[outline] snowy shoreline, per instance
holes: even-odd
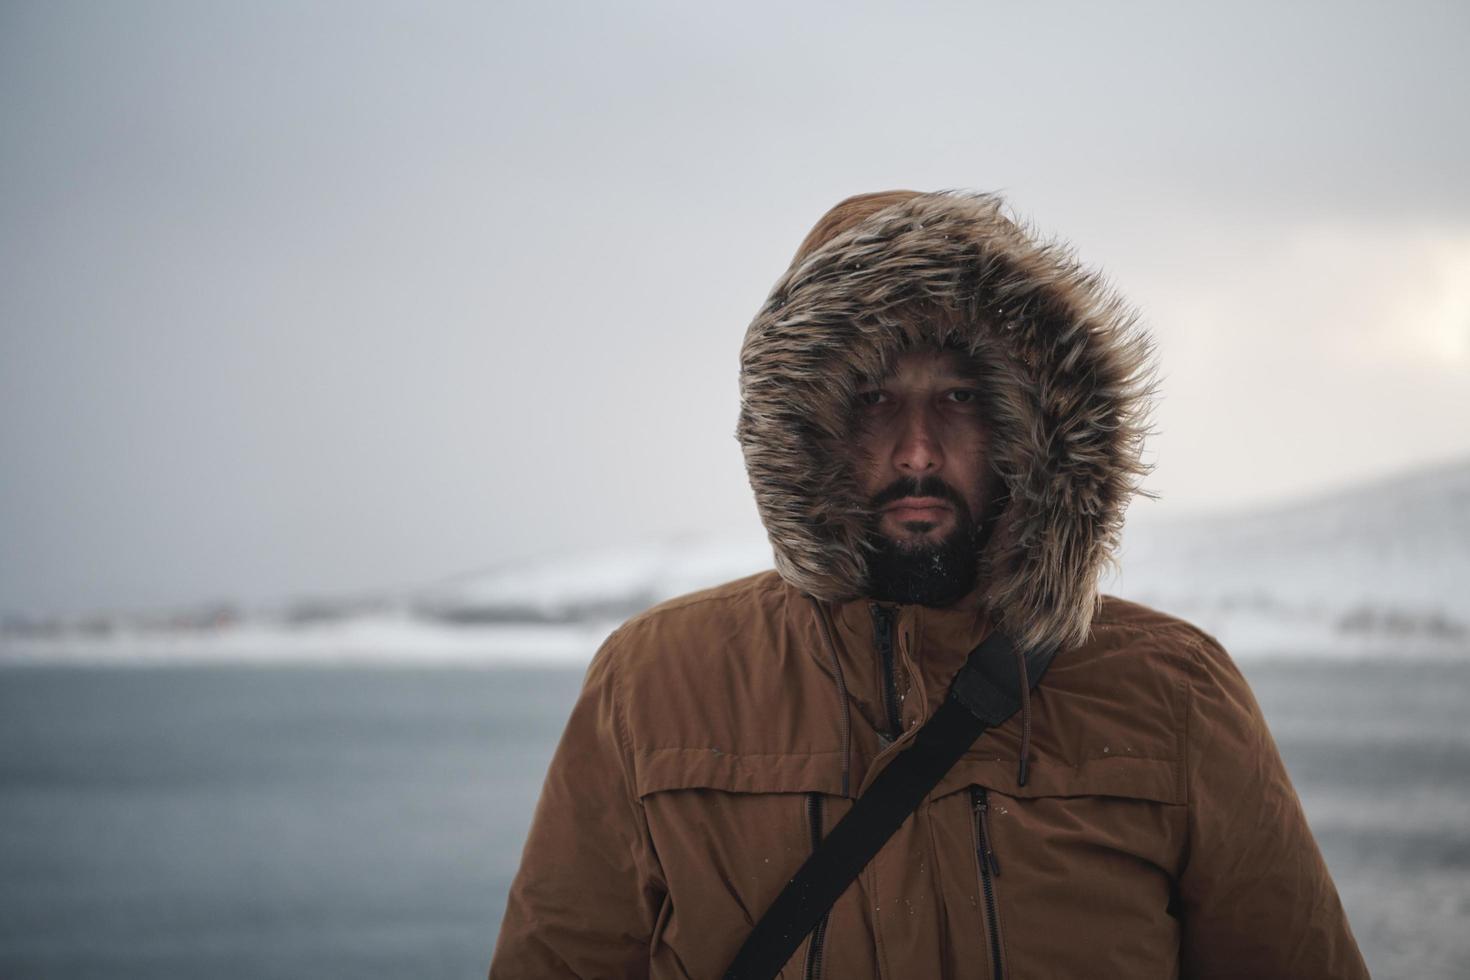
[[[217,627],[185,629],[115,628],[103,635],[0,636],[0,667],[26,665],[117,666],[210,665],[260,665],[584,667],[619,620],[567,624],[506,624],[455,626],[420,620],[410,615],[377,614],[324,624],[292,625],[249,621]],[[1169,609],[1216,637],[1236,660],[1421,660],[1470,661],[1470,645],[1460,636],[1404,633],[1343,633],[1328,619],[1284,617],[1276,620],[1178,608]]]

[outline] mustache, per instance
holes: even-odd
[[[936,476],[900,478],[878,493],[870,501],[870,508],[877,511],[888,504],[907,497],[931,497],[941,499],[955,506],[958,511],[964,514],[969,514],[969,507],[961,494]]]

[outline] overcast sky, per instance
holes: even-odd
[[[782,4],[0,3],[0,612],[33,614],[393,589],[523,557],[692,532],[760,533],[734,433],[741,334],[807,230],[828,207],[851,193],[894,188],[1003,190],[1017,212],[1071,242],[1139,307],[1158,344],[1163,385],[1147,514],[1247,506],[1470,453],[1470,4]]]

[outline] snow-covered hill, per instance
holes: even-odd
[[[1454,655],[1470,653],[1470,464],[1469,460],[1397,476],[1267,510],[1175,521],[1137,522],[1125,535],[1120,575],[1109,581],[1107,590],[1182,616],[1209,630],[1237,654],[1368,655]]]
[[[457,576],[401,595],[303,600],[278,609],[243,612],[227,605],[162,614],[96,615],[69,622],[9,622],[0,627],[0,663],[136,663],[585,664],[607,634],[629,616],[665,598],[757,572],[771,565],[770,547],[763,538],[725,536],[665,542],[552,557]]]
[[[636,547],[559,556],[456,577],[416,593],[410,599],[411,606],[424,618],[450,623],[525,622],[573,622],[604,618],[622,619],[661,600],[733,579],[771,567],[771,549],[763,537],[720,537],[675,539]]]
[[[1153,520],[1139,512],[1125,537],[1120,574],[1105,582],[1105,590],[1189,619],[1215,635],[1237,656],[1470,656],[1470,459],[1274,508],[1183,520]],[[399,595],[299,602],[283,609],[243,613],[224,607],[159,616],[96,616],[72,623],[6,623],[0,631],[0,662],[547,663],[584,663],[615,624],[656,601],[771,567],[769,545],[757,536],[677,539],[630,548],[558,556],[461,575]]]

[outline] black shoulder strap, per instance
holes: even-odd
[[[945,702],[917,732],[911,744],[888,764],[790,881],[761,918],[725,974],[725,980],[768,980],[775,977],[803,940],[889,838],[985,730],[1000,725],[1020,709],[1020,673],[1011,641],[997,631],[975,649],[957,674]],[[1027,678],[1033,688],[1049,666],[1055,650],[1026,655]]]

